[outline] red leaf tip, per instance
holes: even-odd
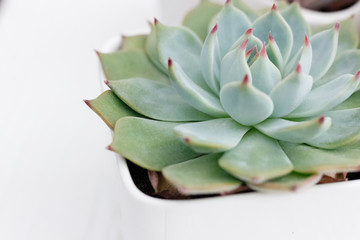
[[[109,80],[105,80],[104,83],[108,86],[110,86],[110,81]]]
[[[257,45],[255,49],[256,51],[256,56],[258,57],[260,54],[258,50]]]
[[[85,104],[90,107],[91,105],[91,101],[89,100],[84,100]]]
[[[325,116],[321,116],[318,120],[318,121],[320,125],[324,123],[325,121]]]
[[[114,150],[111,145],[110,145],[106,147],[107,150],[114,151]]]
[[[245,33],[245,35],[248,35],[252,33],[253,32],[253,28],[249,28]]]
[[[270,30],[269,33],[269,42],[273,42],[274,40],[273,36],[272,35]]]
[[[335,25],[335,30],[338,31],[339,31],[340,25],[338,21]]]
[[[246,85],[249,84],[249,78],[248,74],[245,74],[244,78],[243,79],[242,83]]]
[[[231,3],[231,0],[226,0],[226,3],[224,4],[228,4]]]
[[[305,34],[305,41],[304,39],[305,46],[309,46],[310,44],[309,38],[308,37],[306,33]]]
[[[253,51],[255,49],[256,45],[254,45],[248,52],[247,50],[246,56],[250,56],[250,55]]]
[[[273,4],[271,9],[275,11],[279,10],[278,9],[275,3]]]
[[[263,45],[260,55],[262,57],[266,57],[267,55],[265,44],[264,42]]]
[[[360,80],[360,70],[356,73],[355,78],[356,80]]]
[[[169,58],[168,61],[168,66],[171,67],[172,67],[173,62],[171,58]]]
[[[296,73],[300,74],[302,72],[302,68],[300,64],[297,64],[296,69],[295,68]]]
[[[245,50],[248,43],[249,39],[246,39],[245,42],[244,40],[240,46],[240,49],[243,50]]]
[[[218,24],[216,24],[211,31],[211,35],[212,34],[216,33],[218,28]]]
[[[185,137],[184,140],[186,143],[190,143],[190,138],[189,137]]]

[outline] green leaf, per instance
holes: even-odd
[[[195,109],[184,101],[176,92],[174,88],[171,86],[142,78],[133,78],[131,79],[111,81],[110,80],[109,85],[114,92],[129,106],[136,111],[148,117],[159,120],[172,121],[197,121],[210,119],[211,117]]]
[[[333,108],[344,101],[351,96],[356,89],[359,84],[359,76],[354,76],[350,74],[346,74],[317,88],[312,90],[306,97],[300,106],[296,108],[293,112],[286,116],[289,118],[309,117],[318,115]]]
[[[232,118],[238,122],[243,125],[253,125],[258,123],[264,120],[272,114],[273,108],[273,103],[270,97],[261,91],[257,89],[251,84],[246,75],[242,82],[233,82],[229,83],[222,88],[220,92],[220,100],[223,106],[226,111]]]
[[[227,115],[223,109],[218,98],[212,94],[204,90],[194,83],[184,72],[178,64],[170,59],[169,62],[169,74],[173,85],[179,95],[189,104],[200,111],[215,117],[226,117]]]
[[[248,55],[248,51],[254,47],[255,47],[260,50],[263,44],[260,39],[257,38],[253,33],[253,29],[251,28],[249,28],[231,47],[229,52],[235,49],[239,48],[244,41],[248,41],[246,48],[246,52]],[[255,56],[257,52],[253,50],[249,58],[248,62]]]
[[[231,47],[235,42],[237,40],[244,34],[246,30],[250,27],[251,23],[247,16],[240,10],[234,7],[231,2],[227,2],[223,9],[220,12],[218,18],[218,35],[220,51],[222,57],[226,55]]]
[[[281,142],[281,146],[293,164],[295,171],[305,173],[320,173],[335,172],[358,171],[360,168],[360,140],[357,143],[339,148],[330,150],[326,149],[321,149],[313,147],[308,145],[302,144],[293,144],[285,142]]]
[[[285,175],[291,172],[293,168],[291,163],[277,141],[262,134],[255,130],[252,130],[246,134],[238,145],[238,146],[227,152],[220,158],[219,163],[222,168],[234,176],[247,182],[259,184],[270,179]]]
[[[123,50],[112,53],[98,53],[105,75],[108,80],[115,80],[126,79],[136,77],[141,77],[164,83],[169,83],[168,77],[157,69],[151,62],[148,58],[143,50],[139,49],[126,49],[128,50]]]
[[[224,118],[222,119],[216,119],[202,122],[182,124],[175,127],[174,130],[176,134],[180,136],[187,145],[197,152],[204,153],[221,152],[230,149],[234,147],[239,143],[243,136],[250,128],[241,125],[234,121],[230,118]]]
[[[312,62],[312,66],[310,71],[310,75],[313,76],[315,82],[323,76],[324,76],[331,66],[335,58],[337,50],[338,40],[339,31],[337,25],[331,29],[326,30],[313,35],[310,39],[312,47],[312,55],[313,57]]]
[[[355,75],[360,69],[360,50],[349,50],[342,53],[338,56],[336,58],[334,62],[329,70],[324,77],[315,82],[315,87],[317,87],[322,85],[336,78],[348,73],[353,74]]]
[[[246,47],[248,43],[246,39],[241,45],[240,47],[233,50],[226,54],[221,63],[220,76],[220,83],[221,87],[231,82],[237,82],[242,80],[241,78],[247,74],[249,77],[250,82],[252,80],[251,75],[250,69],[247,63],[246,54]]]
[[[312,139],[327,131],[331,125],[331,118],[327,117],[318,118],[301,122],[296,122],[278,118],[279,119],[268,119],[261,123],[255,126],[258,130],[267,135],[273,138],[280,140],[296,143],[303,143]]]
[[[279,69],[281,73],[283,72],[284,64],[284,60],[281,53],[278,45],[273,38],[270,32],[269,35],[269,39],[266,49],[268,56],[272,63]]]
[[[222,6],[211,2],[207,0],[203,0],[197,7],[188,13],[185,17],[183,21],[183,25],[189,28],[194,32],[201,38],[199,39],[205,40],[206,37],[208,33],[208,26],[210,22],[217,13],[221,10]]]
[[[284,9],[280,11],[281,14],[289,25],[292,31],[293,35],[293,44],[289,59],[290,59],[296,54],[303,44],[303,40],[305,36],[305,32],[308,36],[311,33],[310,28],[303,15],[302,15],[299,3],[294,2],[294,3],[290,5]]]
[[[305,174],[294,172],[293,172],[289,174],[288,175],[277,178],[261,184],[248,184],[249,187],[257,191],[264,192],[290,191],[297,191],[304,188],[314,185],[319,182],[321,178],[321,174]]]
[[[351,95],[348,99],[331,110],[333,111],[338,110],[342,110],[347,109],[356,108],[360,107],[360,91],[357,91]]]
[[[216,94],[218,95],[220,88],[219,84],[220,66],[221,62],[218,41],[217,36],[216,31],[217,33],[217,27],[216,25],[209,34],[206,39],[202,49],[201,54],[200,60],[201,68],[204,78],[207,84],[212,90]]]
[[[274,39],[277,43],[280,49],[281,55],[286,62],[289,57],[292,50],[293,42],[293,35],[290,27],[286,21],[281,15],[278,10],[273,8],[272,10],[261,16],[253,23],[254,33],[258,38],[264,42],[268,41],[269,32],[271,32]]]
[[[274,117],[282,117],[288,114],[294,110],[300,105],[311,90],[312,89],[313,81],[312,77],[304,73],[301,68],[301,65],[298,65],[296,70],[281,81],[277,83],[277,84],[273,89],[270,94],[270,96],[274,104],[274,108],[273,112],[271,116]]]
[[[285,67],[284,74],[286,76],[296,69],[296,65],[300,64],[302,68],[302,70],[305,74],[309,74],[311,68],[312,62],[312,48],[309,40],[306,34],[305,36],[304,45],[299,50],[291,60],[287,63]]]
[[[153,62],[161,66],[162,71],[166,72],[169,58],[171,58],[180,64],[186,74],[198,85],[204,89],[211,91],[203,78],[200,68],[200,56],[202,47],[202,43],[195,33],[194,33],[189,29],[185,27],[166,26],[157,21],[150,34],[151,38],[149,37],[146,47],[148,55]]]
[[[179,124],[175,123],[164,122],[132,117],[125,117],[120,119],[116,122],[113,141],[109,147],[109,148],[138,165],[149,170],[158,171],[162,170],[164,167],[185,161],[199,156],[199,154],[191,150],[190,148],[183,144],[181,140],[173,134],[173,128]]]
[[[326,113],[326,115],[332,119],[332,124],[330,128],[324,133],[314,139],[306,142],[311,145],[322,148],[332,149],[344,146],[355,142],[360,140],[360,108],[351,109],[332,111]]]
[[[233,5],[237,8],[244,12],[251,21],[252,22],[256,20],[257,17],[258,19],[259,13],[257,12],[246,4],[243,0],[232,0]]]
[[[93,111],[99,115],[108,126],[112,129],[114,129],[116,121],[121,118],[127,116],[136,116],[140,117],[141,115],[137,113],[130,108],[115,95],[112,91],[109,90],[104,92],[99,96],[95,99],[91,100],[85,100],[85,102]]]
[[[181,193],[186,194],[209,194],[224,193],[229,192],[236,189],[242,185],[240,181],[231,176],[218,166],[218,160],[221,154],[210,154],[191,160],[164,168],[162,171],[166,179],[176,186]]]
[[[123,36],[121,46],[120,50],[140,49],[144,51],[147,38],[147,35],[137,35],[133,36]]]
[[[281,74],[277,67],[271,62],[267,55],[265,45],[264,45],[262,50],[259,56],[255,62],[251,65],[250,69],[253,80],[253,85],[258,89],[267,94],[269,94],[273,88],[277,83],[281,81]]]

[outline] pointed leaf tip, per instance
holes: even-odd
[[[318,119],[319,124],[322,125],[325,121],[325,116],[324,115],[322,116]]]
[[[211,35],[212,34],[216,33],[218,28],[218,24],[216,24],[211,31]]]
[[[172,59],[170,57],[168,60],[168,67],[172,67]]]
[[[91,107],[91,101],[89,100],[84,100],[85,104],[90,107]]]
[[[260,54],[261,57],[266,57],[267,55],[265,43],[263,43],[263,47]]]
[[[107,150],[114,151],[114,150],[111,145],[110,145],[106,147]]]
[[[248,74],[245,74],[245,75],[242,82],[244,85],[248,85],[250,81],[249,82],[249,78]]]
[[[269,42],[273,42],[274,40],[273,36],[272,35],[270,30],[269,33]]]
[[[154,23],[155,25],[159,22],[157,18],[155,16],[154,18]]]
[[[360,80],[360,69],[356,74],[355,78],[356,80]]]
[[[275,3],[273,4],[271,9],[274,11],[277,11],[278,9]]]
[[[110,81],[109,80],[105,80],[104,83],[108,86],[110,87]]]
[[[258,50],[257,46],[255,47],[256,53],[257,58],[260,54]]]
[[[299,63],[296,67],[296,73],[300,74],[302,71],[301,63],[300,65]]]
[[[231,0],[226,0],[226,3],[224,4],[228,4],[231,3]]]
[[[245,35],[248,35],[252,33],[253,32],[253,28],[249,28],[245,33]]]
[[[305,34],[305,41],[304,39],[305,46],[309,46],[310,44],[309,38],[308,37],[306,33]]]
[[[250,55],[253,51],[255,49],[256,45],[255,45],[248,51],[247,51],[246,55],[247,57],[250,56]]]
[[[190,138],[186,137],[185,136],[184,140],[186,143],[190,143]]]
[[[240,49],[243,50],[245,50],[247,46],[249,39],[248,37],[244,42],[242,42],[241,46],[240,44]]]
[[[335,30],[338,31],[339,31],[340,25],[338,21],[335,25]]]

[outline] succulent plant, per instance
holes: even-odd
[[[183,194],[207,194],[231,192],[245,185],[257,191],[294,190],[317,183],[324,174],[360,170],[360,93],[359,89],[360,75],[360,50],[356,50],[359,40],[353,21],[349,19],[313,33],[301,13],[297,2],[287,6],[273,6],[270,10],[258,12],[252,10],[239,0],[227,1],[223,7],[204,0],[184,18],[184,26],[165,26],[156,19],[149,34],[124,38],[121,49],[113,53],[98,53],[107,79],[106,84],[111,88],[97,98],[86,102],[114,131],[113,141],[108,148],[145,169],[159,172]]]

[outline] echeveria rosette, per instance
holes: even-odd
[[[312,35],[309,27],[301,14],[297,2],[279,10],[275,5],[263,15],[250,9],[240,0],[226,1],[224,8],[205,0],[187,16],[182,27],[167,26],[155,20],[149,35],[136,36],[124,39],[122,48],[115,53],[99,54],[110,90],[87,103],[114,131],[114,139],[109,148],[138,165],[152,171],[161,171],[165,178],[185,194],[202,194],[230,192],[244,184],[258,191],[283,190],[293,190],[317,183],[323,174],[331,172],[358,171],[360,166],[360,93],[359,88],[360,50],[355,49],[358,45],[358,38],[352,19],[330,27]]]

